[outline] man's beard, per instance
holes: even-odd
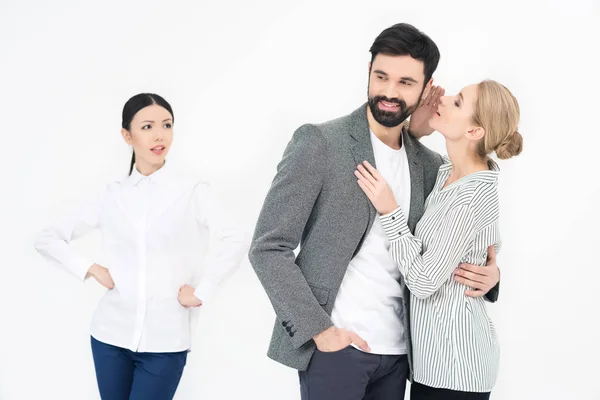
[[[405,101],[397,98],[390,99],[384,96],[376,96],[368,98],[368,104],[375,121],[384,126],[390,128],[398,126],[408,118],[417,108],[421,100],[422,92],[416,104],[408,108]],[[399,111],[397,112],[384,111],[379,109],[378,104],[381,101],[385,101],[389,103],[398,104],[399,106]]]

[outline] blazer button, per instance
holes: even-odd
[[[293,337],[296,331],[291,331],[293,332],[289,332],[289,336],[292,337]]]
[[[394,220],[395,220],[395,216],[392,216],[391,219]]]
[[[289,319],[288,321],[284,321],[282,322],[282,326],[287,327],[288,325],[291,321]]]
[[[287,326],[285,329],[289,332],[287,333],[291,332],[292,328],[291,326]]]

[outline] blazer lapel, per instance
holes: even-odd
[[[354,138],[355,142],[352,148],[352,152],[355,163],[354,168],[365,161],[367,161],[376,168],[376,164],[370,136],[370,132],[366,115],[366,104],[351,114],[351,119],[353,120],[352,127],[349,134]],[[357,189],[368,208],[369,216],[369,220],[365,235],[369,232],[376,216],[376,211],[371,202],[357,184]]]
[[[413,233],[416,227],[416,226],[424,211],[424,174],[422,160],[418,157],[419,151],[415,143],[415,139],[407,133],[406,129],[403,129],[403,141],[408,159],[411,185],[411,198],[410,209],[408,219],[408,226]]]

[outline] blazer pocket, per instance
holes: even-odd
[[[308,284],[313,294],[317,300],[319,304],[323,306],[327,304],[330,291],[331,290],[318,286],[314,285],[309,283],[310,284]]]

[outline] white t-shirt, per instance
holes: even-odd
[[[405,354],[407,350],[405,327],[403,321],[402,290],[399,282],[400,278],[399,269],[389,255],[390,244],[379,218],[375,218],[373,225],[366,237],[360,251],[352,260],[349,265],[339,290],[332,313],[332,320],[335,326],[353,331],[368,342],[372,353],[389,355]],[[381,142],[372,131],[371,140],[374,152],[376,166],[394,193],[396,200],[403,210],[410,210],[410,199],[411,191],[409,166],[404,144],[398,151]]]

